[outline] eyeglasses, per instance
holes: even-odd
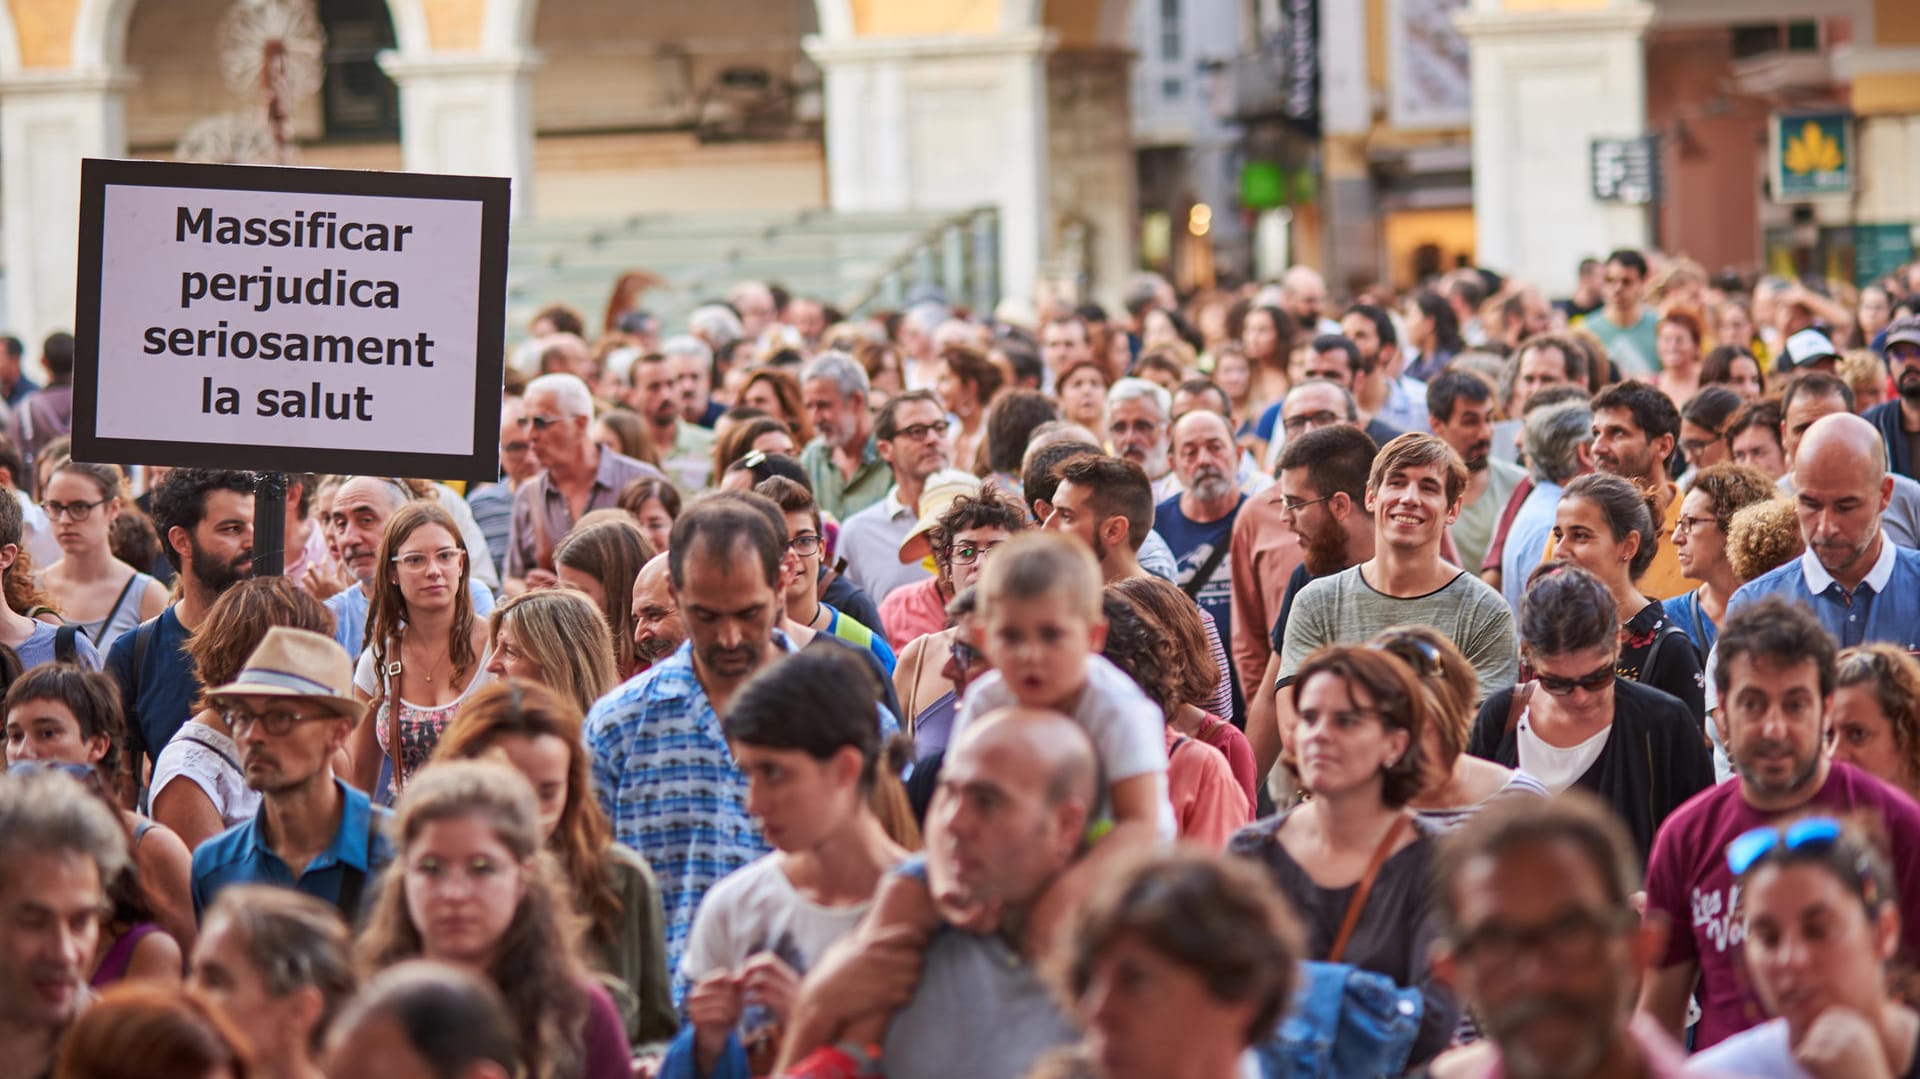
[[[966,670],[985,662],[984,654],[956,634],[949,648],[951,658],[960,669]]]
[[[1566,967],[1591,962],[1606,939],[1630,929],[1638,920],[1631,910],[1622,909],[1598,912],[1574,907],[1539,925],[1525,928],[1492,924],[1449,932],[1449,942],[1457,956],[1490,969],[1509,969],[1523,956],[1537,956],[1543,961]]]
[[[258,713],[235,707],[225,710],[223,715],[232,732],[237,735],[246,727],[258,722],[268,734],[275,737],[285,736],[297,725],[303,722],[332,717],[330,713],[312,714],[298,712],[288,708],[280,708]]]
[[[989,543],[979,543],[965,542],[948,545],[945,550],[949,563],[957,565],[971,565],[980,557],[1001,545],[999,542]]]
[[[1310,507],[1328,501],[1333,495],[1305,501],[1293,499],[1289,496],[1283,496],[1281,500],[1281,508],[1283,515],[1293,516]]]
[[[1610,660],[1607,664],[1583,676],[1571,678],[1536,672],[1535,678],[1541,689],[1553,696],[1568,696],[1577,689],[1596,691],[1610,684],[1616,676],[1615,665]]]
[[[530,443],[523,441],[515,441],[503,443],[501,448],[504,453],[510,455],[520,455],[529,452],[530,448]]]
[[[562,417],[538,413],[529,413],[520,417],[517,422],[521,426],[530,426],[536,434],[562,422]]]
[[[936,437],[944,437],[949,429],[949,425],[944,419],[932,422],[913,425],[897,429],[891,440],[906,439],[914,441],[923,441],[930,435]]]
[[[1717,524],[1716,518],[1710,517],[1700,517],[1682,516],[1676,520],[1674,534],[1690,534],[1696,529],[1708,525]]]
[[[791,538],[786,547],[802,557],[812,557],[820,552],[823,541],[821,536],[817,534],[805,534]]]
[[[1330,426],[1341,421],[1341,417],[1330,409],[1286,419],[1283,423],[1283,428],[1287,434],[1297,435],[1313,429]]]
[[[109,500],[103,499],[90,502],[78,501],[65,503],[50,501],[43,503],[43,507],[51,519],[65,517],[77,522],[86,520],[91,514],[93,510],[105,504]]]
[[[1689,459],[1700,456],[1712,446],[1720,442],[1721,438],[1702,440],[1682,440],[1681,447],[1684,455]]]
[[[440,549],[430,554],[425,552],[411,552],[395,556],[390,560],[409,572],[417,572],[425,569],[430,561],[447,570],[457,569],[463,562],[466,552],[458,548],[449,547]]]
[[[1737,877],[1744,876],[1759,860],[1777,852],[1814,852],[1832,846],[1842,835],[1842,825],[1831,817],[1808,817],[1796,821],[1783,828],[1764,826],[1742,833],[1729,843],[1726,849],[1728,869]]]

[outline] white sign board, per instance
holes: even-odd
[[[496,478],[503,347],[508,181],[499,179],[266,167],[90,160],[83,162],[73,433],[75,456],[84,460],[269,470],[484,479]]]

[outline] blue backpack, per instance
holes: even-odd
[[[1425,1003],[1418,989],[1398,987],[1391,978],[1346,964],[1311,961],[1299,963],[1300,985],[1291,1008],[1271,1037],[1254,1047],[1264,1079],[1384,1079],[1402,1074],[1419,1029]]]

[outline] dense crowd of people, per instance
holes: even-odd
[[[598,328],[564,305],[541,310],[507,361],[497,482],[464,485],[380,476],[286,476],[284,573],[255,574],[256,475],[75,461],[69,452],[73,339],[45,341],[46,388],[25,379],[19,341],[0,338],[0,659],[7,771],[0,779],[0,1077],[857,1077],[1756,1076],[1920,1076],[1920,801],[1920,264],[1859,291],[1706,272],[1686,259],[1624,250],[1584,264],[1573,296],[1462,268],[1405,295],[1364,288],[1339,308],[1315,271],[1185,297],[1142,274],[1119,306],[955,308],[930,291],[897,311],[852,317],[765,283],[743,282],[669,336],[620,289]]]

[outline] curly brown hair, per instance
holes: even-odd
[[[1716,524],[1724,535],[1730,526],[1734,514],[1745,506],[1777,497],[1778,492],[1772,480],[1757,468],[1730,462],[1722,463],[1700,470],[1687,489],[1705,493],[1711,501]]]
[[[757,383],[765,383],[774,394],[785,414],[774,416],[786,423],[798,444],[804,445],[812,439],[814,433],[805,406],[800,382],[793,373],[773,367],[762,367],[753,371],[739,388],[736,398],[744,403],[747,392]]]
[[[1145,575],[1121,580],[1106,587],[1133,603],[1154,635],[1157,649],[1168,668],[1174,695],[1168,710],[1211,700],[1220,679],[1219,667],[1213,656],[1197,606],[1178,587],[1160,578]]]
[[[1735,512],[1727,526],[1726,556],[1736,578],[1744,583],[1800,556],[1806,549],[1795,506],[1790,499],[1775,497],[1746,506]]]
[[[283,576],[245,578],[223,593],[210,608],[199,629],[189,639],[184,648],[202,693],[195,703],[196,710],[208,708],[203,690],[233,682],[271,627],[286,626],[332,636],[336,620],[326,606]]]

